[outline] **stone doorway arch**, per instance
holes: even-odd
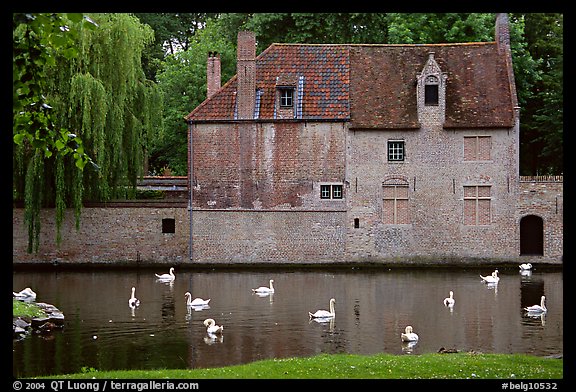
[[[541,217],[534,215],[528,215],[521,218],[520,223],[520,255],[538,255],[542,256],[544,254],[543,249],[544,237],[543,224],[543,220]]]

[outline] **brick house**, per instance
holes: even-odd
[[[80,227],[77,231],[73,209],[66,210],[61,234],[64,241],[57,246],[53,208],[41,211],[40,253],[27,253],[27,230],[23,208],[13,207],[13,264],[77,264],[140,265],[146,264],[207,265],[238,263],[339,264],[351,262],[444,264],[530,262],[562,265],[563,248],[563,176],[519,177],[519,119],[506,14],[497,14],[494,42],[422,45],[335,45],[273,44],[256,57],[256,38],[251,32],[238,33],[237,75],[221,86],[220,59],[214,52],[207,58],[208,98],[185,118],[189,125],[189,179],[182,185],[176,178],[150,179],[140,184],[147,189],[171,189],[164,200],[138,200],[85,204]]]
[[[273,44],[257,56],[255,34],[244,31],[238,34],[237,74],[221,87],[219,56],[211,53],[208,59],[208,98],[185,118],[189,125],[189,157],[191,261],[208,263],[252,262],[279,262],[298,263],[372,261],[376,262],[468,260],[507,261],[523,256],[560,263],[562,256],[562,185],[551,184],[540,193],[527,188],[539,186],[519,178],[519,114],[512,63],[507,15],[497,14],[494,42],[419,45],[341,44]],[[542,238],[540,247],[521,246],[535,238]]]

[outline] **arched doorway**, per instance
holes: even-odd
[[[520,219],[520,255],[543,255],[543,220],[541,217],[534,215],[527,215]]]

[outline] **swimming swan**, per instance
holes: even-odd
[[[207,328],[207,333],[212,334],[218,333],[222,333],[223,329],[223,326],[220,326],[216,325],[215,320],[210,318],[203,321],[204,324]]]
[[[417,334],[413,332],[413,330],[412,326],[407,326],[404,333],[401,333],[401,337],[402,341],[407,342],[413,342],[418,341],[419,338]]]
[[[449,297],[445,298],[443,302],[445,306],[451,307],[454,306],[455,302],[454,298],[453,297],[453,291],[450,291],[449,293]]]
[[[532,268],[532,264],[530,263],[524,263],[519,265],[520,270],[531,270]]]
[[[527,307],[526,307],[523,309],[530,313],[543,313],[547,312],[547,308],[545,306],[545,296],[541,296],[541,301],[540,305],[534,305]]]
[[[175,267],[171,267],[169,271],[169,274],[155,274],[155,275],[159,280],[168,281],[172,281],[175,279],[174,268]]]
[[[330,311],[322,310],[318,310],[314,313],[309,312],[309,315],[310,319],[315,318],[330,318],[335,317],[335,299],[331,297],[330,301],[329,306]]]
[[[485,283],[498,283],[500,278],[498,276],[498,271],[497,269],[489,276],[484,276],[480,275],[480,276]]]
[[[28,287],[18,292],[19,293],[13,292],[13,297],[19,300],[35,300],[37,295],[36,294],[33,290]]]
[[[270,278],[269,283],[270,287],[263,286],[256,288],[252,289],[253,294],[254,293],[261,294],[267,294],[274,293],[275,290],[274,289],[273,284],[274,280]]]
[[[132,291],[131,296],[128,302],[129,306],[129,307],[134,308],[139,306],[140,305],[140,301],[135,297],[135,287],[132,287]]]
[[[201,298],[195,298],[193,301],[191,298],[191,293],[186,291],[185,296],[187,299],[187,306],[205,306],[209,305],[210,299],[205,300]]]

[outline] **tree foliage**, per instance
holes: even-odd
[[[38,251],[40,207],[56,206],[57,242],[60,242],[60,227],[66,207],[70,205],[75,208],[77,227],[83,200],[103,201],[119,197],[129,197],[135,192],[136,180],[143,172],[148,142],[161,126],[161,97],[155,85],[146,79],[142,70],[141,59],[144,49],[153,39],[153,30],[130,14],[67,15],[51,14],[35,14],[15,18],[14,29],[15,47],[22,46],[32,35],[36,40],[24,50],[14,54],[14,59],[28,56],[31,60],[22,65],[22,74],[34,72],[41,76],[35,79],[20,78],[23,84],[15,86],[14,113],[15,133],[13,197],[16,202],[23,201],[29,232],[29,252]],[[39,104],[50,102],[48,126],[23,121],[19,118],[22,107],[30,106],[24,93],[33,88],[43,100]],[[66,47],[74,50],[64,50],[60,40],[52,36],[59,30],[65,32],[73,31]],[[42,130],[49,130],[64,136],[54,141],[55,150],[65,153],[47,154],[52,138]],[[27,33],[26,18],[50,21],[36,27],[32,33]],[[77,170],[82,167],[77,160],[93,162],[89,170]],[[42,137],[34,139],[17,136],[25,132]],[[44,108],[37,117],[42,119],[46,117]]]
[[[29,238],[28,251],[38,250],[40,228],[39,213],[43,200],[52,196],[56,203],[56,220],[58,229],[62,221],[63,211],[63,161],[71,157],[76,170],[82,170],[87,162],[94,163],[84,149],[82,139],[58,123],[49,99],[50,83],[49,69],[55,65],[57,56],[70,60],[78,53],[74,44],[77,37],[77,30],[69,26],[73,24],[94,28],[95,24],[89,18],[85,18],[80,14],[15,14],[13,16],[13,139],[15,144],[13,158],[13,194],[15,199],[25,199],[25,218],[28,228]],[[49,161],[56,162],[56,193],[46,192],[44,180],[44,163]],[[60,234],[58,230],[56,241],[60,241]]]
[[[536,69],[539,77],[529,90],[530,98],[523,107],[523,123],[521,137],[521,173],[526,175],[543,174],[561,174],[563,170],[563,14],[550,14],[534,13],[523,16],[525,27],[525,35],[527,44],[531,54],[538,62]]]
[[[235,74],[235,45],[221,38],[219,21],[215,19],[208,22],[202,30],[196,33],[189,43],[188,49],[166,57],[157,75],[158,85],[163,94],[164,106],[164,131],[153,143],[151,147],[150,172],[159,173],[167,166],[174,175],[187,175],[187,125],[183,119],[191,110],[205,100],[207,88],[206,76],[208,52],[218,52],[221,59],[221,76],[223,84]]]
[[[147,79],[156,81],[156,75],[166,55],[173,55],[178,52],[187,50],[194,35],[204,27],[207,19],[216,16],[216,14],[204,13],[135,13],[134,15],[139,18],[142,23],[148,25],[153,29],[155,37],[154,41],[143,53],[143,68],[146,75]]]

